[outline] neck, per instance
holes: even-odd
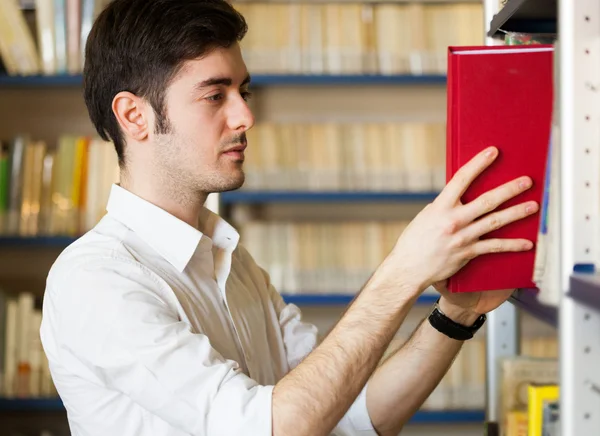
[[[189,191],[179,184],[164,179],[160,177],[144,176],[133,174],[129,171],[125,172],[121,171],[120,186],[139,197],[151,203],[195,228],[198,228],[198,224],[200,214],[209,193],[201,193]]]

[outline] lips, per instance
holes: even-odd
[[[228,149],[223,152],[223,155],[227,156],[237,162],[242,162],[245,160],[244,151],[246,149],[247,145],[243,144]]]
[[[243,153],[247,146],[246,144],[240,144],[240,145],[230,148],[224,151],[224,153],[232,153],[234,152]]]

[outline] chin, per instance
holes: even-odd
[[[227,177],[224,177],[218,187],[211,192],[222,192],[233,191],[238,189],[242,187],[245,181],[245,176],[244,172],[240,170],[237,174],[231,174]]]

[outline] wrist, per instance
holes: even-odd
[[[481,315],[473,310],[456,305],[450,302],[442,296],[439,301],[438,305],[441,312],[454,322],[464,326],[471,327]]]
[[[419,275],[417,271],[411,270],[410,267],[407,267],[408,263],[399,258],[395,253],[391,253],[383,261],[372,276],[371,280],[377,283],[379,287],[384,288],[395,289],[396,295],[398,286],[404,289],[405,293],[410,294],[410,297],[418,298],[424,290],[428,288],[430,284]]]

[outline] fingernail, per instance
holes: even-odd
[[[519,187],[522,189],[526,189],[530,187],[531,185],[531,180],[529,179],[524,179],[519,182]]]
[[[486,158],[487,157],[490,157],[494,155],[495,153],[495,148],[493,147],[489,148],[485,153]]]
[[[531,213],[537,210],[537,204],[531,204],[527,206],[525,210],[526,213]]]
[[[523,246],[524,249],[527,250],[531,249],[533,247],[533,243],[530,241],[528,241],[524,243]]]

